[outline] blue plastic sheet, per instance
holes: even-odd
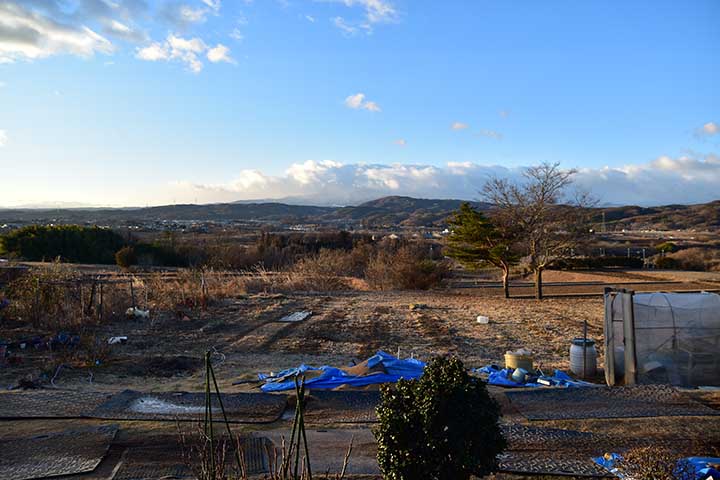
[[[523,383],[514,382],[511,377],[513,369],[509,368],[501,369],[496,365],[491,365],[474,370],[476,373],[488,375],[487,384],[508,387],[541,387],[545,386],[566,387],[584,387],[597,386],[594,384],[574,379],[564,372],[559,370],[555,370],[552,376],[533,376],[527,381]],[[538,382],[538,380],[543,380],[550,385],[547,385]]]
[[[274,392],[295,389],[294,377],[308,371],[322,371],[321,375],[304,381],[307,389],[332,389],[345,385],[360,387],[369,385],[387,383],[395,383],[402,378],[407,379],[416,379],[421,377],[424,371],[425,363],[415,359],[399,359],[387,353],[380,351],[373,356],[369,358],[367,364],[370,369],[381,365],[385,373],[378,372],[360,376],[351,375],[340,369],[330,366],[314,367],[303,364],[295,368],[285,370],[272,377],[264,374],[259,374],[259,379],[267,381],[260,389],[265,392]]]
[[[678,465],[674,475],[676,479],[681,480],[708,480],[706,479],[720,480],[720,471],[710,466],[720,464],[720,458],[714,457],[686,457],[678,460]],[[618,462],[622,459],[621,455],[615,453],[611,453],[604,456],[598,457],[593,457],[592,460],[606,469],[613,474],[622,479],[626,477],[617,467]],[[680,473],[684,471],[681,462],[693,464],[694,470],[694,478],[688,478],[688,474]]]
[[[302,364],[298,367],[289,369],[276,373],[278,374],[271,375],[260,373],[258,375],[259,380],[265,380],[275,378],[282,378],[284,377],[301,375],[307,371],[315,371],[320,370],[327,367],[322,367],[318,368]]]
[[[711,465],[720,465],[720,457],[687,457],[679,461],[687,461],[695,467],[695,480],[704,480],[711,478],[714,480],[720,480],[720,470],[710,466]]]

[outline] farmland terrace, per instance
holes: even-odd
[[[244,293],[210,303],[205,309],[182,306],[170,310],[152,311],[150,318],[109,318],[98,324],[82,326],[82,335],[96,340],[96,363],[70,352],[29,348],[11,350],[8,364],[0,368],[0,385],[40,388],[2,393],[6,411],[14,403],[37,405],[33,411],[2,412],[1,443],[83,430],[99,436],[97,428],[119,428],[95,472],[67,478],[130,478],[139,468],[152,478],[184,471],[177,444],[177,426],[166,418],[139,418],[91,413],[119,398],[144,392],[172,400],[178,392],[201,392],[206,378],[202,357],[210,350],[220,389],[226,395],[259,395],[257,374],[275,372],[302,364],[345,366],[358,363],[380,350],[421,359],[448,354],[460,357],[468,368],[502,363],[506,350],[532,349],[536,364],[545,371],[568,368],[569,339],[579,335],[587,321],[589,337],[602,340],[603,299],[598,295],[607,284],[645,290],[697,290],[718,288],[717,275],[652,272],[579,273],[547,272],[549,298],[541,301],[522,297],[532,289],[520,279],[511,289],[518,298],[502,299],[498,285],[466,275],[455,277],[445,288],[429,291],[351,291],[327,293]],[[490,388],[503,407],[505,428],[531,430],[511,433],[513,453],[504,467],[508,477],[514,471],[558,473],[557,469],[576,469],[575,474],[593,472],[587,456],[605,453],[599,450],[578,459],[572,435],[598,435],[604,439],[603,448],[611,449],[608,438],[622,446],[639,436],[661,443],[677,438],[720,445],[710,409],[694,416],[614,419],[570,418],[528,422],[501,388]],[[369,387],[358,393],[362,405],[348,406],[346,397],[336,401],[311,393],[310,404],[321,410],[311,418],[309,438],[316,452],[316,470],[338,469],[351,438],[355,441],[349,472],[359,478],[376,478],[375,445],[371,430],[375,398],[363,398],[377,387]],[[282,413],[293,404],[250,420],[241,416],[233,427],[242,436],[267,438],[277,446],[290,427],[290,419]],[[15,343],[43,333],[20,319],[8,319],[3,326],[3,338]],[[568,452],[565,460],[550,452],[538,453],[533,434],[541,444],[554,437]],[[686,398],[712,408],[720,403],[720,395],[692,391]],[[312,315],[298,323],[279,322],[281,318],[296,311],[311,311]],[[108,337],[126,336],[128,342],[106,345]],[[79,395],[71,407],[52,398],[71,399]],[[489,316],[490,324],[477,324],[477,315]],[[117,470],[129,476],[111,477]],[[599,341],[600,366],[604,354]],[[574,432],[559,434],[554,428]]]

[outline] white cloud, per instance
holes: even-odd
[[[202,0],[202,2],[215,12],[219,12],[221,8],[221,0]]]
[[[709,122],[704,124],[699,131],[700,134],[704,136],[712,136],[720,134],[720,124],[713,122]]]
[[[4,82],[0,81],[0,88],[3,88],[7,86],[8,85]]]
[[[406,139],[402,138],[398,139],[396,139],[393,143],[399,146],[403,146],[403,147],[407,145],[407,143]]]
[[[323,176],[332,169],[336,169],[343,166],[340,163],[329,160],[321,161],[317,162],[312,160],[309,160],[301,164],[293,164],[286,172],[287,177],[302,185],[308,185],[312,183],[316,183],[323,180]]]
[[[502,140],[503,136],[502,134],[496,131],[487,129],[484,129],[480,131],[479,135],[486,137],[491,138],[498,140]]]
[[[396,20],[397,16],[397,12],[391,2],[384,0],[344,0],[347,5],[359,4],[365,7],[368,20],[373,23],[382,22],[388,22]]]
[[[358,94],[351,95],[346,98],[344,103],[348,108],[355,109],[363,109],[374,112],[380,112],[381,110],[380,106],[376,102],[372,101],[365,100],[365,93],[356,93]]]
[[[7,143],[8,139],[8,136],[6,131],[4,130],[0,130],[0,147],[5,147]]]
[[[200,192],[209,201],[228,201],[241,199],[280,198],[291,196],[304,196],[310,201],[341,204],[358,202],[387,195],[407,195],[426,198],[445,198],[478,199],[480,189],[489,178],[495,176],[517,180],[521,178],[522,168],[511,168],[494,165],[482,165],[470,162],[450,162],[443,166],[412,164],[344,164],[334,161],[310,161],[292,165],[280,176],[268,175],[258,170],[242,171],[238,178],[225,184],[206,185],[183,182],[183,188],[189,199]],[[575,177],[576,186],[589,190],[603,203],[653,205],[677,203],[699,203],[720,198],[720,156],[709,154],[704,156],[662,157],[645,164],[589,169],[581,169]]]
[[[203,40],[199,38],[184,38],[170,33],[164,42],[154,42],[146,47],[137,49],[136,57],[142,60],[151,61],[166,61],[175,60],[184,63],[191,72],[198,73],[202,70],[204,66],[200,59],[200,55],[206,55],[209,61],[216,63],[221,62],[234,63],[229,48],[221,44],[211,48],[207,46]]]
[[[308,21],[312,23],[315,23],[316,21],[315,17],[314,17],[311,15],[305,15],[304,18]]]
[[[202,0],[203,6],[194,6],[176,1],[169,1],[163,4],[158,12],[158,17],[165,22],[170,24],[174,28],[182,31],[195,24],[199,24],[205,22],[210,14],[218,15],[220,8],[220,2],[211,0],[206,1]]]
[[[452,129],[455,130],[463,130],[469,128],[469,125],[465,123],[459,122],[454,122],[451,126]]]
[[[132,32],[132,29],[126,25],[116,20],[111,20],[109,24],[111,28],[115,31],[119,33],[126,34]]]
[[[323,0],[326,1],[336,3],[341,3],[348,7],[360,7],[364,9],[365,13],[365,20],[369,23],[391,22],[396,20],[398,15],[396,10],[393,4],[386,0]]]
[[[244,39],[244,35],[242,33],[238,28],[234,28],[232,32],[229,34],[230,38],[231,38],[239,42],[243,40]]]
[[[370,111],[377,112],[381,111],[381,109],[378,104],[372,101],[368,101],[364,103],[362,108],[363,108]]]
[[[501,118],[505,118],[509,117],[510,113],[510,111],[508,110],[502,110],[498,112],[498,113]]]
[[[59,22],[37,11],[27,9],[12,1],[3,1],[0,5],[0,63],[11,63],[18,60],[32,60],[44,58],[55,55],[68,54],[84,57],[90,57],[97,53],[109,54],[113,52],[114,48],[111,42],[87,26]]]
[[[137,58],[148,61],[154,61],[165,60],[169,59],[169,51],[164,45],[157,42],[153,42],[152,44],[146,47],[138,49],[136,55]]]
[[[143,31],[138,30],[126,24],[114,19],[111,19],[104,22],[104,30],[107,34],[133,42],[141,42],[147,40],[147,34]]]
[[[199,8],[193,8],[186,5],[182,5],[179,9],[179,14],[184,21],[191,23],[195,23],[204,22],[209,11],[210,10]]]
[[[343,16],[337,16],[331,19],[332,23],[347,36],[351,36],[363,31],[369,35],[373,33],[373,25],[380,23],[389,23],[397,21],[398,17],[397,11],[392,3],[387,0],[315,0],[336,3],[341,3],[348,7],[361,7],[364,11],[363,19],[347,21]]]
[[[357,34],[359,30],[359,28],[348,23],[346,21],[343,17],[338,16],[331,19],[332,23],[346,35],[351,36]]]
[[[235,60],[230,56],[230,52],[229,48],[219,43],[218,45],[208,50],[207,55],[208,60],[214,63],[223,62],[235,64]]]

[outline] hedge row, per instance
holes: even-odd
[[[643,259],[635,257],[617,256],[603,256],[601,257],[582,257],[563,259],[556,262],[552,268],[563,270],[590,270],[606,268],[642,268],[644,263]]]

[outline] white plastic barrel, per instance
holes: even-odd
[[[575,338],[572,342],[570,350],[570,369],[572,373],[581,378],[595,377],[597,369],[597,351],[595,347],[595,341],[590,339],[585,340],[582,338]],[[583,363],[583,351],[585,351],[585,360]]]

